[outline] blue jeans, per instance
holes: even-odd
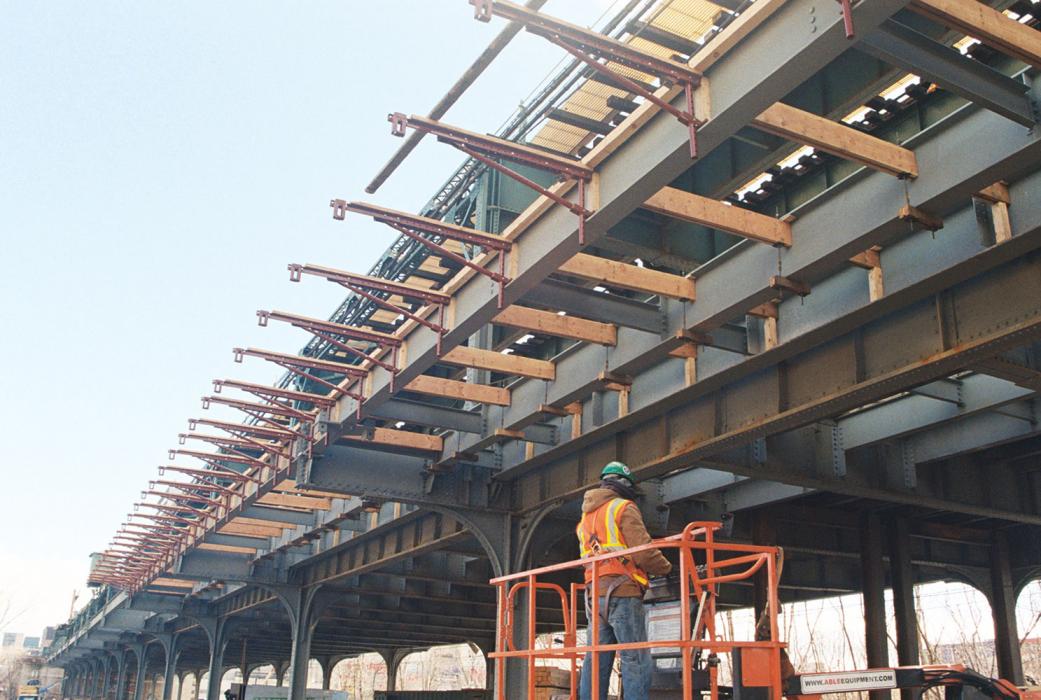
[[[601,617],[599,628],[599,643],[604,644],[637,642],[646,641],[646,622],[642,599],[638,597],[617,597],[611,596],[606,624]],[[650,688],[653,664],[649,649],[621,650],[621,676],[625,700],[647,700]],[[611,672],[615,656],[614,650],[599,653],[599,700],[607,700]],[[592,653],[587,653],[583,665],[580,683],[579,700],[592,700]],[[587,641],[591,644],[592,634],[589,629]]]

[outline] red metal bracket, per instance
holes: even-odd
[[[206,479],[215,479],[240,482],[250,482],[259,483],[258,479],[245,473],[223,468],[210,470],[185,467],[174,465],[160,465],[158,469],[159,476],[163,476],[168,471]]]
[[[595,71],[606,75],[634,94],[638,95],[670,114],[689,129],[691,158],[697,158],[697,128],[704,123],[695,115],[694,90],[700,83],[702,76],[684,64],[665,59],[609,37],[505,0],[469,0],[475,7],[475,19],[488,22],[493,14],[523,25],[530,32],[540,36],[561,47]],[[628,77],[611,68],[611,64],[623,66],[658,77],[661,81],[684,87],[685,110],[679,109]]]
[[[233,348],[234,362],[241,362],[245,356],[258,357],[269,361],[282,367],[288,371],[327,388],[337,394],[349,396],[357,401],[357,413],[360,420],[361,407],[364,397],[358,392],[353,392],[327,380],[315,376],[305,370],[309,369],[339,374],[356,379],[362,379],[368,375],[366,370],[341,363],[280,353],[252,348]]]
[[[417,115],[406,116],[402,113],[393,113],[387,116],[392,125],[392,135],[404,136],[406,128],[410,127],[420,132],[433,134],[440,141],[451,145],[488,166],[532,189],[576,214],[579,219],[579,244],[585,244],[585,221],[593,212],[586,208],[586,188],[594,173],[593,169],[575,159],[510,141],[465,130]],[[495,157],[521,163],[556,174],[560,177],[575,179],[578,185],[577,202],[573,202],[498,162]]]
[[[241,493],[233,489],[210,483],[202,483],[182,482],[158,479],[149,481],[149,488],[154,489],[157,485],[170,487],[179,489],[184,492],[193,493],[197,491],[213,492],[220,493],[231,496],[241,496]]]
[[[390,373],[390,390],[394,392],[394,380],[400,370],[397,366],[399,350],[403,341],[395,336],[357,327],[276,311],[257,310],[258,325],[267,327],[269,320],[282,321],[307,331],[362,360],[371,362]],[[377,344],[381,348],[389,348],[392,352],[392,362],[388,363],[360,349],[350,345],[341,338]]]
[[[263,404],[233,399],[217,396],[205,396],[201,398],[203,410],[208,410],[211,404],[224,405],[249,412],[274,415],[289,419],[294,418],[305,423],[311,423],[316,419],[314,414],[299,410],[281,403],[275,403]]]
[[[498,308],[503,308],[505,284],[510,281],[505,274],[505,254],[512,248],[512,243],[501,237],[427,217],[414,215],[362,202],[350,202],[340,199],[335,199],[330,202],[335,220],[344,220],[348,211],[368,216],[397,230],[404,235],[420,243],[438,254],[488,277],[499,284]],[[479,246],[487,250],[495,250],[498,254],[498,272],[492,271],[446,248],[441,244],[421,234],[426,234]]]
[[[335,399],[328,396],[256,384],[234,380],[227,379],[223,380],[213,380],[213,393],[221,393],[222,388],[226,386],[247,392],[269,402],[276,403],[276,399],[285,399],[291,401],[298,401],[310,403],[327,408],[335,404]]]
[[[447,294],[402,283],[313,265],[289,264],[290,281],[299,282],[304,274],[319,276],[338,284],[384,308],[404,316],[428,328],[437,334],[436,353],[440,356],[443,336],[448,331],[444,324],[444,316],[445,308],[452,298]],[[408,309],[400,307],[377,294],[397,295],[406,299],[416,299],[426,304],[438,306],[438,322],[434,323]]]
[[[224,467],[220,467],[219,463],[223,461],[260,467],[271,466],[261,460],[245,455],[233,454],[200,452],[191,450],[171,449],[168,455],[170,459],[174,459],[179,455],[200,459],[208,464],[215,465],[221,469],[225,469]]]
[[[279,448],[277,444],[257,442],[253,440],[202,434],[179,433],[178,438],[178,443],[184,445],[190,439],[206,442],[220,448],[230,450],[232,454],[242,457],[250,457],[239,450],[257,450],[275,456],[289,457],[288,453]]]
[[[852,13],[851,0],[837,0],[841,6],[843,16],[845,35],[847,39],[853,39],[855,35]]]
[[[189,430],[194,431],[199,424],[224,430],[240,437],[249,435],[275,440],[286,441],[296,439],[296,434],[286,430],[246,424],[204,419],[189,419]]]

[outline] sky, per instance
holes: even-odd
[[[279,323],[259,329],[254,312],[265,307],[325,318],[343,298],[343,289],[318,279],[290,284],[286,263],[309,262],[365,273],[394,238],[390,229],[356,217],[334,223],[327,205],[330,197],[367,198],[381,205],[417,211],[462,160],[455,150],[428,139],[373,197],[362,190],[400,143],[390,136],[386,115],[393,111],[426,113],[504,25],[477,23],[466,0],[364,0],[122,2],[115,0],[0,0],[0,423],[7,428],[0,461],[0,629],[6,604],[15,614],[6,629],[31,634],[67,618],[75,591],[83,605],[89,553],[103,548],[191,418],[216,377],[271,383],[281,374],[276,367],[256,360],[234,365],[230,348],[244,344],[293,353],[308,337]],[[564,55],[543,40],[521,33],[445,119],[477,131],[495,131]],[[619,0],[548,0],[546,11],[587,26]],[[210,415],[238,420],[213,408]]]
[[[428,139],[374,197],[362,189],[401,142],[390,136],[386,115],[393,111],[425,113],[505,25],[476,23],[466,0],[363,0],[126,2],[115,0],[0,1],[0,397],[0,424],[8,427],[0,457],[0,611],[6,602],[19,614],[8,629],[31,633],[66,619],[75,590],[83,604],[89,553],[104,547],[190,418],[200,414],[200,398],[218,376],[272,383],[279,369],[259,360],[233,365],[231,347],[243,344],[294,353],[308,338],[283,324],[257,328],[255,311],[273,308],[326,318],[343,297],[343,289],[319,279],[290,284],[286,264],[310,262],[365,273],[393,239],[390,229],[360,219],[333,222],[327,202],[333,197],[364,198],[391,207],[416,211],[462,161],[457,151]],[[521,34],[445,119],[478,131],[494,132],[564,54],[539,38]],[[544,10],[587,25],[616,3],[612,0],[550,0]]]

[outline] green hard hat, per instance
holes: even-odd
[[[622,462],[618,461],[612,461],[605,465],[601,473],[601,478],[612,476],[616,476],[624,478],[632,484],[635,484],[630,468]]]

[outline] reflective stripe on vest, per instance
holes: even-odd
[[[620,522],[625,509],[633,502],[622,498],[615,498],[605,503],[595,510],[584,514],[576,528],[576,534],[579,541],[581,558],[586,558],[594,555],[627,549],[628,545],[621,532]],[[627,557],[601,561],[598,567],[600,576],[627,576],[641,586],[646,587],[648,583],[647,575]],[[587,564],[585,575],[587,584],[592,578],[592,566]]]

